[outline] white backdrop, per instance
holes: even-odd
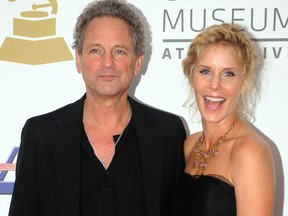
[[[260,57],[264,60],[263,69],[264,80],[261,101],[257,108],[255,126],[269,142],[274,158],[276,169],[277,181],[275,215],[280,216],[288,216],[288,205],[283,198],[288,194],[286,186],[288,182],[286,177],[288,169],[287,144],[287,129],[288,115],[286,110],[288,106],[287,92],[288,72],[288,0],[282,0],[244,0],[238,1],[216,0],[127,0],[131,4],[140,9],[150,25],[150,36],[147,37],[152,46],[148,48],[146,61],[141,76],[136,77],[130,92],[135,97],[145,103],[182,116],[187,126],[187,132],[191,133],[200,129],[199,123],[191,119],[188,109],[182,106],[188,96],[188,88],[182,72],[181,63],[190,41],[203,27],[223,21],[236,23],[246,26],[259,49]],[[49,1],[41,0],[0,0],[0,47],[0,95],[0,167],[5,170],[10,158],[14,164],[17,158],[12,155],[13,148],[19,146],[21,130],[27,118],[50,111],[80,98],[84,92],[84,87],[81,76],[76,72],[74,60],[63,61],[34,65],[1,59],[1,51],[6,37],[19,38],[13,32],[13,18],[20,18],[20,12],[31,11],[32,4],[45,4]],[[58,14],[51,14],[51,8],[41,8],[37,10],[47,11],[51,17],[56,19],[56,33],[53,37],[63,37],[74,57],[74,52],[71,48],[73,29],[77,17],[90,0],[72,1],[58,0]],[[0,172],[0,216],[7,215],[11,197],[8,184],[13,184],[15,171]]]

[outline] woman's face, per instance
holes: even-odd
[[[216,123],[221,121],[232,115],[235,115],[243,86],[243,67],[241,64],[232,48],[224,45],[211,45],[206,48],[198,59],[195,65],[190,82],[194,88],[197,104],[201,114],[202,120],[207,122]]]

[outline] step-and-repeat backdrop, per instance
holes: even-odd
[[[287,152],[288,129],[287,125],[288,119],[287,109],[288,105],[288,0],[243,0],[239,1],[217,0],[128,0],[129,3],[135,6],[146,24],[147,34],[147,55],[141,75],[136,78],[130,91],[131,95],[143,102],[162,109],[182,116],[186,124],[188,134],[201,129],[198,119],[192,119],[188,110],[183,105],[188,96],[188,90],[187,82],[182,73],[181,62],[192,39],[205,27],[215,23],[230,22],[245,26],[245,30],[249,31],[253,40],[259,56],[263,61],[262,67],[263,75],[263,87],[261,101],[257,108],[256,115],[255,127],[267,140],[273,153],[276,169],[277,180],[275,216],[288,215],[288,202],[284,202],[284,197],[288,195],[287,184],[288,161]],[[50,111],[80,98],[84,92],[82,78],[75,69],[74,52],[71,48],[73,29],[77,17],[89,0],[74,1],[54,0],[0,0],[0,7],[0,118],[0,216],[6,216],[8,212],[15,175],[15,166],[20,140],[21,130],[27,118]]]

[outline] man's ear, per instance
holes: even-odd
[[[142,56],[139,56],[136,60],[135,68],[134,75],[138,75],[141,69],[143,60],[144,59],[144,55],[140,55]]]
[[[75,48],[75,52],[76,64],[76,68],[79,74],[80,72],[81,74],[81,56]]]

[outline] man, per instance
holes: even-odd
[[[74,33],[74,43],[77,71],[82,74],[86,87],[86,94],[78,101],[50,113],[29,119],[23,129],[19,155],[17,163],[16,178],[9,216],[31,216],[84,215],[111,216],[109,215],[156,216],[165,215],[164,210],[167,204],[167,200],[174,186],[178,173],[183,171],[184,163],[182,145],[185,138],[185,131],[180,118],[170,114],[149,107],[139,103],[128,96],[128,90],[133,77],[139,73],[144,56],[144,33],[143,26],[139,18],[127,5],[116,0],[105,0],[90,3],[78,18]]]

